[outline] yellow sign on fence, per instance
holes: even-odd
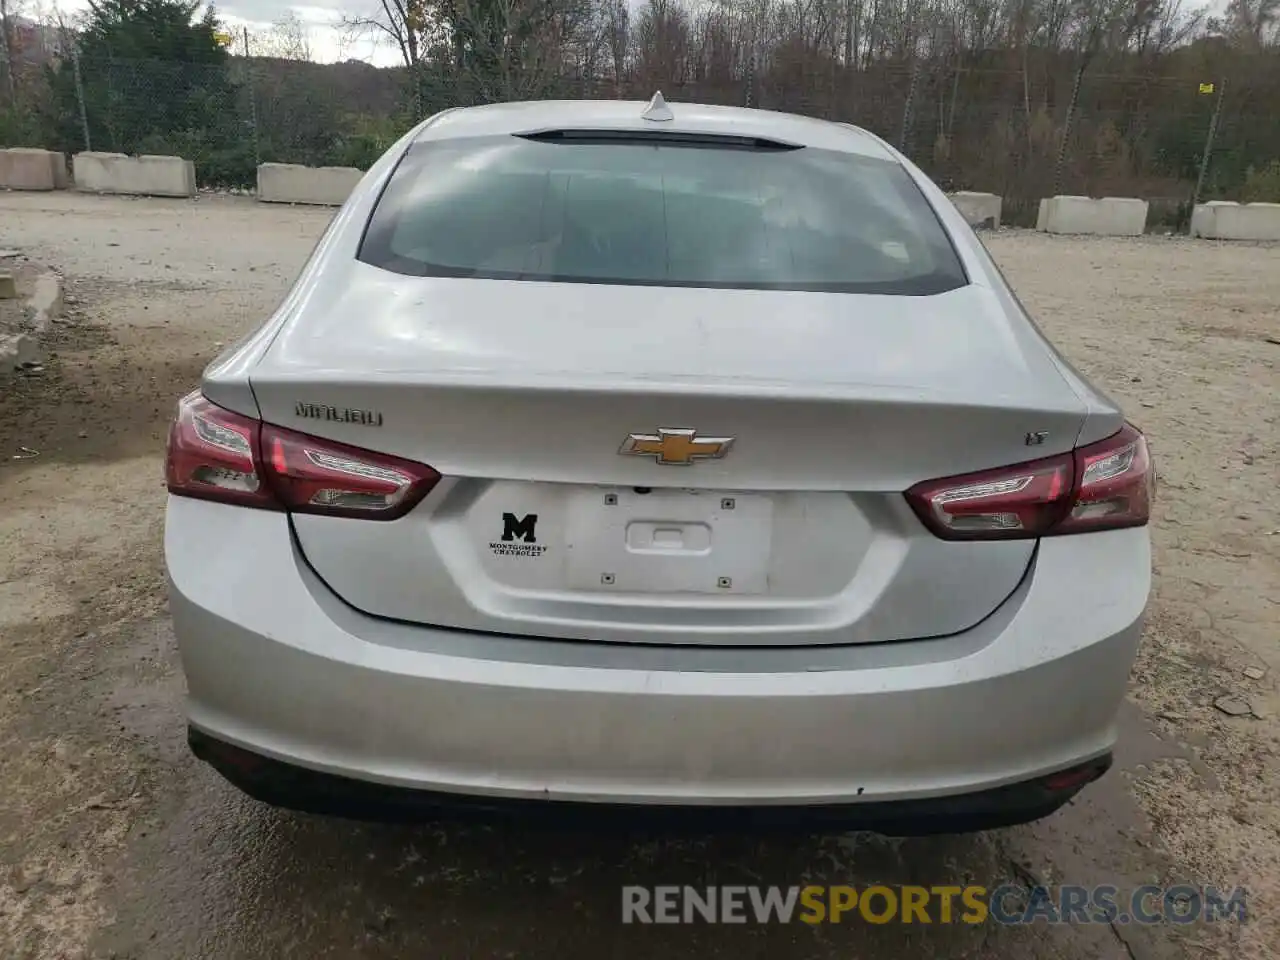
[[[1199,93],[1203,95],[1212,94],[1214,91],[1214,84],[1211,82],[1207,83],[1199,83]]]

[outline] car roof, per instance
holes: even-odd
[[[802,146],[845,152],[897,162],[896,158],[877,137],[855,126],[785,113],[747,108],[667,101],[672,119],[656,122],[643,117],[652,102],[615,100],[549,100],[505,103],[450,109],[438,115],[426,124],[417,138],[418,142],[470,137],[498,136],[554,130],[624,130],[766,138]]]

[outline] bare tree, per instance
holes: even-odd
[[[1138,52],[1150,55],[1162,55],[1188,42],[1204,28],[1208,11],[1204,8],[1187,11],[1180,0],[1159,3],[1154,17],[1139,36]]]
[[[16,59],[14,38],[15,28],[15,20],[18,13],[17,0],[0,0],[0,57],[3,57],[5,84],[9,103],[14,106],[17,102]]]
[[[597,15],[600,8],[591,0],[450,0],[449,21],[454,40],[456,64],[460,73],[485,100],[527,99],[549,94],[576,63],[594,62],[607,34],[600,26],[608,20]]]
[[[1275,41],[1280,23],[1280,0],[1232,0],[1227,4],[1223,25],[1224,34],[1238,46],[1255,49]]]
[[[637,14],[635,35],[637,71],[642,82],[649,85],[681,83],[685,80],[690,46],[691,20],[689,10],[677,0],[649,0]]]
[[[255,56],[300,61],[313,61],[309,30],[295,12],[291,11],[273,24],[270,29],[252,37],[252,51]]]
[[[433,15],[427,0],[377,0],[377,10],[369,14],[344,16],[342,26],[348,38],[369,36],[382,43],[388,43],[396,49],[405,67],[415,70],[422,61],[427,49],[440,37],[439,22]]]
[[[433,0],[378,0],[377,9],[370,15],[346,15],[342,21],[346,42],[349,43],[360,37],[371,37],[377,41],[391,44],[397,51],[410,76],[414,118],[419,119],[424,115],[423,84],[423,68],[427,52],[447,37],[448,27]],[[440,0],[447,5],[450,0]]]
[[[1058,151],[1054,167],[1052,193],[1056,194],[1060,191],[1062,175],[1072,128],[1076,116],[1083,79],[1088,66],[1103,46],[1108,36],[1114,36],[1124,25],[1125,11],[1124,0],[1077,0],[1077,6],[1073,12],[1074,26],[1077,37],[1077,50],[1078,62],[1062,128]]]
[[[603,11],[605,30],[604,37],[612,69],[615,92],[615,96],[621,96],[623,74],[627,66],[631,27],[628,0],[605,0]]]
[[[1255,51],[1231,68],[1250,75],[1262,133],[1276,89],[1272,44],[1280,23],[1280,0],[363,0],[375,7],[372,18],[348,21],[389,41],[435,97],[442,89],[461,102],[519,99],[556,95],[581,78],[601,82],[618,97],[661,89],[670,96],[772,106],[857,122],[909,145],[915,158],[928,160],[922,135],[933,141],[931,173],[960,185],[1031,197],[1055,185],[1112,183],[1127,176],[1177,176],[1180,144],[1188,138],[1177,128],[1189,115],[1205,56],[1178,50],[1200,38],[1208,2],[1221,5],[1237,49]],[[1267,135],[1269,145],[1251,151],[1280,149],[1280,135]]]

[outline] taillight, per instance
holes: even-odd
[[[177,416],[170,428],[166,457],[166,476],[169,492],[181,495],[271,509],[282,509],[266,485],[257,461],[261,425],[258,421],[215,406],[196,391],[180,400]]]
[[[1147,524],[1155,480],[1144,436],[1128,423],[1116,435],[1069,453],[1026,463],[921,483],[907,491],[906,498],[924,524],[940,538],[951,540],[1022,539]]]
[[[289,511],[385,520],[401,516],[418,503],[440,478],[439,474],[428,466],[300,434],[270,425],[264,425],[261,436],[262,450],[268,479],[277,497]]]
[[[1149,520],[1155,485],[1155,475],[1145,437],[1135,428],[1126,424],[1119,433],[1107,439],[1075,450],[1076,485],[1069,513],[1051,533],[1064,533],[1145,525]]]
[[[178,416],[171,427],[166,462],[167,489],[174,494],[269,509],[380,520],[396,519],[411,510],[437,483],[441,476],[429,466],[287,430],[220,408],[196,392],[180,400]]]
[[[921,518],[936,534],[946,539],[1002,539],[1040,536],[1064,515],[1072,484],[1073,464],[1070,454],[1034,462],[922,483],[907,492],[908,500]]]

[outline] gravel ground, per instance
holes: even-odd
[[[1037,825],[969,837],[894,842],[864,835],[775,838],[597,836],[456,825],[374,827],[275,813],[241,797],[186,755],[180,715],[181,684],[165,614],[160,554],[163,496],[161,453],[166,417],[221,344],[251,329],[276,305],[330,217],[329,211],[261,206],[227,197],[187,202],[0,193],[0,242],[67,274],[70,323],[55,328],[54,356],[41,375],[19,377],[0,388],[0,818],[0,956],[19,958],[268,958],[482,956],[856,957],[1137,958],[1280,956],[1280,816],[1277,765],[1280,584],[1280,511],[1277,507],[1280,247],[1150,238],[1127,240],[1055,238],[1014,230],[987,236],[990,247],[1022,298],[1070,360],[1118,399],[1151,437],[1159,472],[1155,591],[1147,634],[1124,714],[1116,770],[1064,811]],[[923,926],[621,927],[617,918],[621,883],[986,883],[1039,879],[1057,883],[1203,883],[1250,889],[1247,925],[1012,927]],[[1246,700],[1250,714],[1229,718],[1213,705],[1224,694]]]

